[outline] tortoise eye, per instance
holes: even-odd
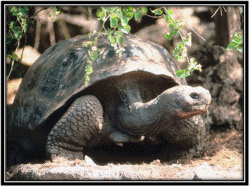
[[[194,92],[195,93],[191,93],[190,96],[191,98],[195,99],[199,99],[200,98],[199,94],[198,94]]]

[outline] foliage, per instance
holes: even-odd
[[[242,32],[244,31],[241,31],[241,33],[234,32],[234,37],[231,43],[227,46],[227,50],[237,49],[239,52],[243,52],[243,41]]]
[[[97,11],[97,18],[103,22],[101,29],[98,31],[99,32],[95,31],[89,33],[89,37],[91,37],[95,35],[95,37],[94,41],[89,41],[84,43],[82,47],[87,47],[91,46],[91,50],[89,52],[87,59],[87,64],[85,68],[85,84],[88,84],[89,79],[89,75],[93,72],[92,65],[92,61],[96,60],[98,57],[98,52],[97,46],[98,38],[100,37],[101,33],[105,35],[106,35],[110,42],[110,45],[115,48],[116,51],[120,56],[124,49],[122,46],[125,41],[123,33],[124,34],[129,34],[131,28],[129,25],[129,21],[134,18],[137,21],[140,17],[148,12],[148,8],[144,7],[93,7],[98,10]],[[108,28],[105,27],[105,23],[109,21],[110,23]]]
[[[97,10],[96,13],[98,19],[102,21],[102,25],[100,30],[89,33],[89,37],[95,36],[94,41],[88,41],[83,44],[84,47],[90,47],[89,53],[87,59],[87,64],[85,68],[85,79],[86,85],[89,80],[89,76],[93,71],[92,66],[92,62],[98,58],[99,50],[97,49],[97,45],[98,39],[103,32],[107,37],[110,41],[110,45],[114,47],[116,52],[120,55],[124,50],[123,45],[125,41],[124,34],[129,34],[131,30],[129,23],[129,21],[133,19],[137,21],[144,15],[148,16],[149,9],[146,7],[122,7],[91,7]],[[180,35],[182,41],[176,47],[173,54],[177,60],[181,60],[187,57],[188,66],[185,70],[181,70],[176,73],[178,77],[182,78],[190,75],[190,71],[201,70],[200,65],[197,65],[197,62],[193,59],[189,59],[187,53],[187,46],[191,46],[191,33],[188,34],[187,38],[181,35],[181,30],[184,22],[180,20],[176,21],[172,18],[173,11],[164,7],[163,7],[152,10],[151,8],[150,11],[155,15],[154,18],[164,17],[167,24],[168,24],[171,31],[169,33],[165,32],[165,37],[170,41],[175,35]],[[26,34],[29,24],[28,19],[28,15],[29,7],[8,7],[8,11],[12,16],[16,17],[16,21],[11,21],[9,25],[7,39],[8,45],[13,39],[17,40],[17,45],[16,50],[19,50],[20,40]],[[51,12],[48,16],[55,22],[58,16],[60,12],[56,7],[47,7],[51,9]],[[14,62],[18,60],[17,55],[13,54],[8,54],[7,56],[12,59],[11,69],[8,76],[9,77],[12,70],[14,66]],[[109,24],[107,28],[107,23]]]
[[[11,15],[15,17],[16,17],[16,21],[11,21],[9,25],[9,28],[7,36],[7,43],[10,43],[12,39],[20,40],[24,35],[27,31],[28,24],[27,24],[26,20],[28,15],[27,15],[29,8],[27,7],[8,7],[8,10]]]
[[[123,35],[124,34],[129,34],[131,28],[129,25],[129,21],[134,18],[135,21],[139,20],[142,15],[148,16],[148,8],[144,7],[94,7],[97,11],[97,18],[103,22],[102,26],[93,42],[87,42],[82,45],[86,47],[90,45],[97,46],[97,40],[100,35],[100,32],[102,32],[106,35],[110,42],[110,45],[114,47],[119,56],[125,50],[121,47],[125,41]],[[173,54],[177,60],[181,60],[187,58],[188,63],[188,67],[186,69],[176,72],[176,75],[181,78],[189,76],[191,71],[197,70],[201,71],[201,65],[198,65],[194,58],[189,60],[187,53],[187,46],[191,46],[191,33],[189,33],[187,39],[181,34],[181,30],[184,22],[180,20],[176,21],[172,18],[172,11],[164,7],[161,8],[158,8],[154,10],[149,9],[155,16],[155,18],[164,17],[167,24],[168,24],[171,31],[170,33],[165,32],[165,36],[169,41],[174,36],[179,34],[181,36],[182,42],[179,43],[175,49]],[[95,54],[95,58],[87,58],[86,72],[92,72],[91,60],[98,58],[98,54],[97,49],[89,54]],[[86,85],[89,78],[89,73],[86,73],[85,81]],[[105,23],[109,21],[110,23],[110,28],[105,28]],[[90,33],[90,37],[94,35],[97,31]]]
[[[10,76],[12,72],[12,71],[16,70],[16,72],[20,77],[22,72],[18,71],[18,63],[14,63],[19,61],[18,60],[18,56],[15,54],[18,50],[20,46],[21,39],[26,35],[29,25],[30,26],[33,24],[35,19],[38,12],[35,13],[35,16],[29,17],[28,13],[30,9],[30,7],[23,7],[11,6],[7,8],[9,15],[11,15],[11,20],[9,24],[8,23],[7,37],[6,42],[7,40],[7,45],[10,45],[13,41],[16,42],[16,46],[15,51],[13,54],[7,54],[7,55],[11,60],[11,67],[8,74],[7,78],[8,80]],[[59,15],[60,11],[58,11],[56,7],[49,7],[52,11],[50,12],[53,12],[48,15],[54,21],[56,20],[58,15]]]
[[[11,40],[16,40],[17,42],[16,52],[19,49],[20,43],[21,38],[24,36],[27,31],[28,26],[27,21],[28,14],[29,8],[27,7],[8,7],[8,11],[12,16],[16,18],[16,20],[15,21],[11,21],[9,25],[8,24],[7,40],[6,40],[8,45],[9,44],[13,41]],[[8,79],[14,67],[15,61],[18,61],[18,58],[16,54],[8,54],[7,57],[9,57],[11,60],[11,67],[8,75],[7,78]],[[16,64],[15,67],[17,67]]]
[[[51,17],[51,18],[53,22],[57,21],[58,15],[60,14],[60,10],[59,12],[56,7],[50,7],[51,11],[51,14],[50,12],[48,16]]]
[[[138,7],[99,7],[97,11],[97,16],[99,20],[103,21],[103,25],[100,31],[103,29],[105,34],[107,35],[111,45],[112,46],[117,48],[117,44],[118,45],[118,49],[117,53],[121,53],[123,51],[121,47],[124,42],[123,34],[129,34],[131,28],[129,25],[129,21],[134,17],[135,20],[138,20],[142,15],[147,13],[148,9],[145,7],[140,8]],[[106,29],[104,26],[105,22],[109,20],[110,22],[110,28]]]
[[[191,46],[191,31],[190,34],[189,32],[187,37],[184,37],[181,32],[182,27],[184,22],[181,20],[176,21],[172,18],[172,14],[173,14],[172,10],[167,9],[165,7],[157,9],[151,12],[156,13],[156,15],[164,15],[165,20],[169,25],[169,27],[171,31],[170,33],[166,32],[165,34],[165,38],[168,38],[166,39],[171,40],[173,36],[175,36],[179,34],[182,40],[182,42],[178,43],[173,52],[173,56],[178,60],[182,60],[182,59],[186,58],[188,62],[188,66],[186,69],[180,70],[176,72],[177,77],[182,78],[190,76],[190,72],[196,70],[202,71],[201,70],[201,65],[198,64],[194,58],[192,58],[189,60],[187,52],[187,47],[185,46]]]

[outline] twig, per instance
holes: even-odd
[[[199,34],[189,25],[188,25],[191,30],[196,34],[203,40],[206,41],[206,39],[204,38]]]
[[[53,21],[50,19],[48,19],[48,25],[50,38],[50,42],[51,46],[55,45],[56,41],[55,43],[55,35],[53,25]]]
[[[9,73],[7,77],[7,81],[8,81],[12,71],[13,71],[14,61],[16,60],[12,59],[10,72]],[[15,51],[16,54],[18,49],[19,49],[20,43],[20,39],[18,39],[17,42],[17,47]]]
[[[40,41],[41,26],[41,24],[38,17],[37,15],[36,27],[36,31],[35,42],[34,47],[37,51],[38,50]]]
[[[163,14],[159,16],[153,16],[146,14],[145,15],[152,18],[160,18],[164,16]]]
[[[216,14],[220,7],[218,7],[214,14],[210,17],[213,18]]]
[[[222,9],[223,8],[225,12],[227,12],[225,7],[224,6],[221,8],[222,7],[218,7],[215,12],[211,17],[212,19],[216,14],[217,12],[220,8],[220,13],[222,17]]]
[[[190,29],[203,40],[206,41],[206,39],[204,38],[199,34],[190,26],[190,24],[187,24],[187,22],[186,22],[186,25],[188,25]],[[178,8],[180,10],[179,7]],[[179,12],[180,13],[180,12]],[[180,14],[179,15],[180,15]]]
[[[60,29],[65,39],[70,39],[71,37],[68,29],[65,21],[66,20],[60,19],[58,21]]]

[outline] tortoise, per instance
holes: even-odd
[[[101,50],[98,58],[92,62],[93,73],[91,73],[87,85],[85,76],[88,53],[92,46],[82,47],[85,42],[94,40],[94,36],[81,35],[68,40],[61,41],[47,49],[27,71],[22,81],[13,104],[7,112],[7,130],[8,154],[10,165],[21,162],[28,153],[33,154],[44,151],[52,160],[58,156],[67,157],[71,159],[84,159],[84,148],[92,147],[109,142],[121,143],[130,142],[140,142],[146,139],[156,137],[163,132],[165,139],[171,139],[191,147],[200,144],[205,132],[205,126],[200,115],[206,111],[211,101],[210,92],[201,86],[195,87],[188,86],[185,79],[178,78],[175,73],[179,68],[178,64],[164,47],[149,41],[144,41],[132,35],[125,35],[124,51],[118,56],[115,48],[110,45],[108,39],[103,35],[99,38],[97,47]]]

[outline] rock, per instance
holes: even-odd
[[[14,79],[8,82],[7,85],[7,95],[6,102],[8,105],[13,104],[14,99],[18,89],[21,83],[22,79],[23,78],[18,78],[20,79]]]
[[[48,167],[50,166],[45,167],[41,164],[27,165],[22,164],[19,168],[17,168],[10,180],[144,180],[150,177],[151,172],[146,170],[138,171],[133,170],[129,167],[123,167],[115,165],[101,166],[90,166],[86,165],[64,166],[58,166]]]
[[[177,173],[177,176],[181,176],[184,180],[242,180],[243,178],[243,177],[242,173],[238,171],[234,171],[224,168],[217,166],[212,166],[205,162],[204,163],[198,166],[194,167],[190,167],[185,170],[180,171],[182,172]]]
[[[92,166],[96,166],[96,165],[92,159],[86,155],[85,154],[85,159],[86,165]]]
[[[218,169],[218,167],[215,167],[207,165],[201,165],[197,167],[196,166],[194,173],[195,171],[195,175],[202,180],[242,180],[242,174],[238,173],[240,172],[235,172],[224,170]]]
[[[30,46],[25,46],[23,50],[23,48],[19,49],[18,50],[16,54],[18,55],[18,59],[21,59],[21,63],[27,66],[31,66],[39,57],[41,55],[37,50]],[[23,52],[23,56],[22,54]],[[21,58],[22,56],[22,60]]]

